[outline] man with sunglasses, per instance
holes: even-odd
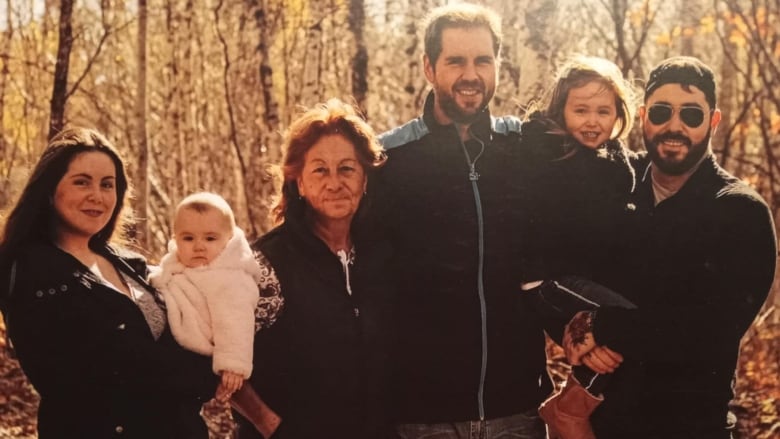
[[[632,231],[635,239],[626,267],[624,284],[615,287],[639,308],[632,310],[603,307],[592,313],[580,313],[567,328],[570,343],[565,347],[571,363],[597,366],[608,361],[610,351],[619,352],[626,359],[615,372],[604,394],[605,400],[592,415],[592,424],[597,438],[661,438],[730,439],[728,410],[740,341],[765,300],[775,275],[776,245],[772,216],[765,201],[752,189],[719,166],[709,144],[722,116],[716,105],[716,87],[712,70],[695,57],[676,57],[665,60],[652,71],[645,87],[644,104],[639,111],[647,154],[637,167],[636,222]]]

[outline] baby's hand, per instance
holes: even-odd
[[[215,396],[218,401],[223,402],[227,402],[233,394],[242,386],[244,379],[242,375],[231,371],[221,371],[221,382],[218,387]]]

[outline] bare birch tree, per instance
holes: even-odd
[[[350,0],[349,9],[349,25],[355,41],[355,50],[352,58],[351,81],[352,94],[358,107],[365,113],[367,112],[366,103],[366,96],[368,92],[368,83],[367,79],[368,71],[368,53],[364,37],[365,17],[365,6],[363,0]]]
[[[135,119],[137,148],[136,152],[137,168],[134,183],[136,191],[135,196],[135,211],[137,215],[135,239],[141,249],[148,249],[150,242],[149,235],[150,235],[148,218],[149,196],[148,169],[149,152],[146,120],[147,116],[147,96],[146,92],[147,82],[147,29],[148,25],[147,14],[147,0],[138,0],[137,67],[137,81]]]
[[[6,0],[6,15],[5,32],[3,32],[2,51],[0,75],[0,126],[5,117],[5,110],[6,90],[9,80],[10,74],[10,70],[9,66],[11,57],[12,42],[14,31],[14,24],[12,18],[12,9],[11,0]],[[0,157],[3,157],[0,178],[0,210],[9,202],[10,192],[10,174],[15,155],[15,150],[14,146],[9,145],[6,139],[6,134],[4,131],[0,133]]]

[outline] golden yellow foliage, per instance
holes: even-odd
[[[780,114],[776,113],[772,113],[770,116],[770,129],[773,133],[780,134]]]
[[[710,34],[714,32],[716,27],[716,23],[715,19],[713,15],[707,15],[702,17],[700,21],[700,34],[705,35]]]
[[[657,36],[655,40],[656,44],[663,46],[671,46],[672,40],[671,35],[667,32],[663,32]]]
[[[642,24],[645,16],[642,10],[633,10],[628,13],[627,21],[630,23],[632,28],[639,28]]]
[[[743,32],[737,29],[733,29],[730,33],[729,38],[728,37],[729,42],[739,47],[743,47],[746,45],[747,41]]]

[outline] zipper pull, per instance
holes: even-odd
[[[471,164],[470,167],[469,177],[470,181],[476,181],[479,179],[479,175],[476,171],[475,168],[475,164]]]
[[[359,317],[360,316],[360,312],[358,307],[354,307],[353,309],[355,317]]]

